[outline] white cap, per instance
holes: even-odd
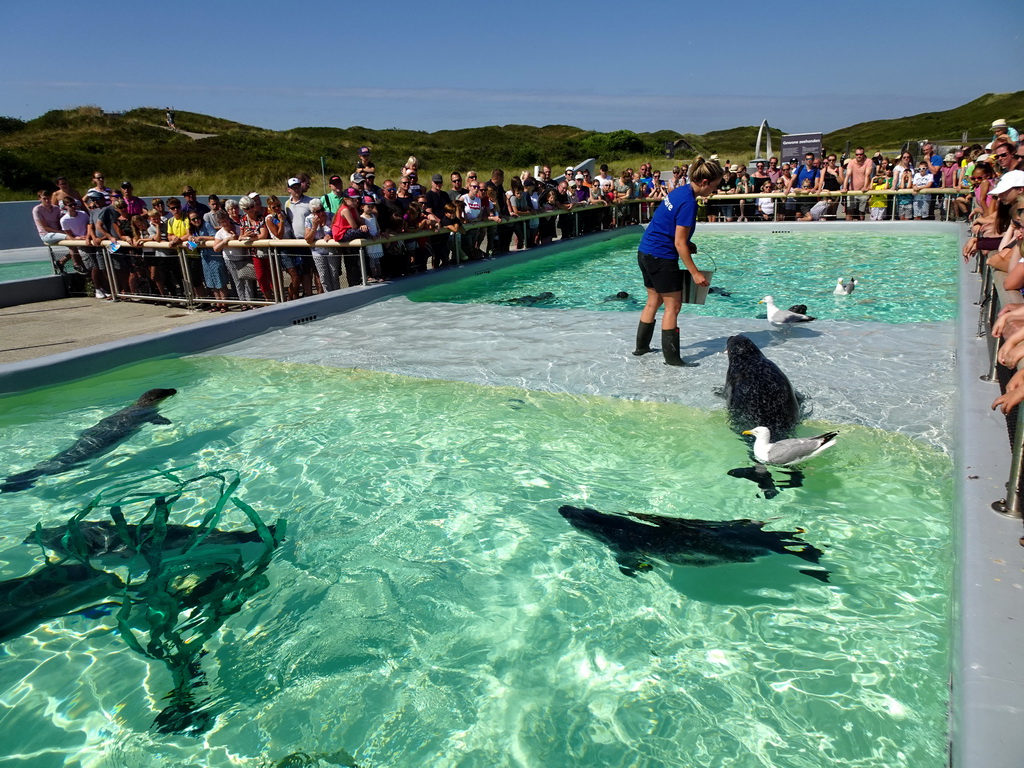
[[[297,185],[301,185],[301,181],[297,178],[293,177],[288,179],[287,184],[288,187],[296,186]]]
[[[1018,188],[1024,188],[1024,171],[1018,170],[1012,170],[1003,174],[995,188],[991,189],[989,195],[997,196],[1011,189]]]

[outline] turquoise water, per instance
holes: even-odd
[[[878,235],[848,232],[840,234],[803,233],[774,235],[717,233],[711,225],[699,228],[697,266],[717,265],[712,284],[731,295],[710,294],[705,305],[683,305],[683,313],[728,317],[764,317],[764,306],[757,303],[766,295],[772,295],[780,308],[805,303],[809,314],[825,320],[865,320],[894,323],[921,322],[952,319],[955,311],[956,279],[956,239],[948,235]],[[516,303],[508,300],[550,292],[555,297],[534,305],[547,308],[579,308],[603,311],[638,311],[646,298],[636,261],[636,249],[641,235],[633,233],[602,242],[583,245],[569,253],[554,254],[523,264],[410,293],[411,300],[419,301]],[[857,289],[851,296],[833,296],[837,277],[858,279]],[[631,295],[626,301],[611,299],[621,290]]]
[[[156,385],[180,390],[161,410],[173,424],[145,430],[101,459],[21,493],[0,496],[0,565],[4,578],[21,575],[38,563],[38,553],[20,542],[37,520],[58,525],[103,487],[154,468],[237,469],[245,480],[238,494],[268,519],[284,515],[292,527],[292,542],[269,570],[270,586],[226,624],[203,663],[222,703],[214,729],[201,738],[157,736],[149,729],[168,684],[166,672],[127,649],[108,618],[59,618],[5,645],[0,665],[3,754],[12,766],[147,766],[249,766],[268,765],[298,751],[321,756],[344,748],[363,766],[880,766],[944,766],[949,635],[951,463],[941,452],[900,434],[843,424],[841,443],[810,465],[803,485],[766,500],[754,484],[726,472],[749,464],[746,445],[727,429],[724,412],[668,404],[538,392],[345,369],[212,356],[141,364],[81,381],[2,399],[0,414],[8,471],[20,471],[66,447],[74,435]],[[828,585],[800,573],[804,560],[776,554],[746,563],[687,569],[653,559],[654,569],[633,579],[620,573],[608,546],[570,527],[557,511],[562,504],[713,520],[762,519],[824,550]]]
[[[54,270],[51,263],[48,259],[44,261],[33,261],[6,263],[0,263],[0,282],[52,275]]]

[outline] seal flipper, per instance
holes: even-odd
[[[159,425],[170,425],[174,422],[159,414],[156,414],[148,420],[150,424]]]

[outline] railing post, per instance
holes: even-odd
[[[285,302],[284,293],[283,277],[280,268],[280,263],[277,247],[268,249],[269,260],[270,258],[272,284],[275,295],[274,299],[276,303],[281,303]]]
[[[987,264],[987,254],[983,254],[979,249],[978,256],[979,271],[982,273],[981,290],[977,304],[983,307],[988,293],[990,284],[992,281],[992,276],[991,271]]]
[[[191,281],[191,277],[184,249],[179,248],[177,251],[182,278],[182,283],[185,293],[185,303],[187,308],[192,309],[195,307],[195,293]]]
[[[58,275],[63,274],[63,267],[58,268],[57,259],[55,258],[53,246],[47,242],[47,246],[54,275]]]
[[[1024,408],[1017,407],[1017,419],[1011,456],[1010,473],[1007,483],[1007,497],[991,504],[992,509],[1004,515],[1018,519],[1022,517],[1019,493],[1019,487],[1022,464],[1022,455],[1024,455]]]
[[[367,268],[367,264],[366,247],[361,245],[359,248],[359,256],[361,275],[362,277],[361,284],[366,284],[368,279],[369,274]]]
[[[112,259],[108,247],[104,245],[102,247],[102,254],[106,268],[107,275],[111,296],[114,301],[118,301],[118,288],[116,274],[114,268]]]

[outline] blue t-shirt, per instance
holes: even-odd
[[[654,257],[668,259],[677,259],[679,255],[675,247],[675,231],[678,226],[688,227],[692,236],[696,221],[697,211],[697,203],[691,186],[688,184],[672,190],[655,212],[640,242],[638,249]]]
[[[936,154],[931,156],[930,161],[930,165],[936,166],[941,169],[943,162],[942,156]],[[940,171],[935,171],[933,180],[932,187],[942,187],[942,175]]]
[[[793,175],[794,178],[793,189],[801,189],[805,179],[811,179],[812,185],[816,183],[820,173],[819,169],[810,168],[802,164],[797,171]]]

